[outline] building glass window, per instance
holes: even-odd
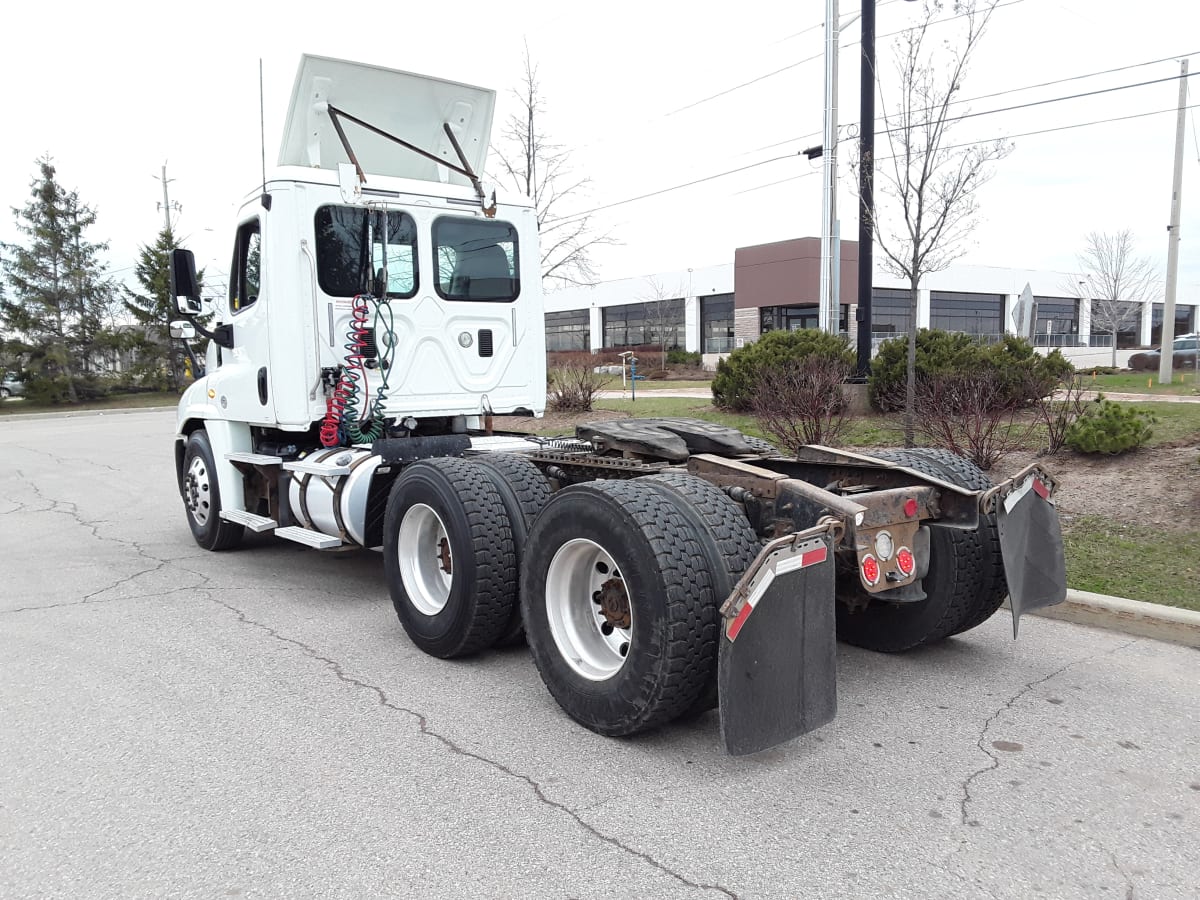
[[[1034,332],[1034,344],[1040,346],[1055,346],[1070,345],[1078,334],[1078,301],[1071,298],[1049,297],[1034,297],[1036,314],[1036,320]]]
[[[701,298],[701,333],[703,353],[724,353],[734,350],[734,294],[719,294]]]
[[[679,298],[603,308],[603,347],[623,347],[652,346],[669,350],[683,348],[685,343],[684,299]]]
[[[1195,331],[1195,323],[1196,307],[1177,304],[1175,308],[1175,322],[1173,334],[1177,336]],[[1151,341],[1152,345],[1160,345],[1162,341],[1162,328],[1164,313],[1164,304],[1155,303],[1152,308]]]
[[[871,328],[872,334],[906,334],[909,329],[911,305],[911,291],[907,289],[872,288],[872,301]]]
[[[817,304],[803,304],[799,305],[765,307],[759,308],[761,333],[776,330],[788,330],[817,329],[819,325],[819,313]],[[848,304],[840,304],[839,331],[844,334],[848,333],[849,308]]]
[[[546,350],[551,351],[590,351],[590,317],[587,309],[569,311],[549,313],[545,313]]]
[[[1121,348],[1138,347],[1139,340],[1142,305],[1136,302],[1114,301],[1093,298],[1091,302],[1091,328],[1093,337],[1092,344],[1098,346],[1111,346],[1112,332],[1116,330],[1116,347]]]
[[[1004,300],[1003,295],[942,291],[933,291],[930,297],[930,323],[932,328],[978,336],[1000,336],[1005,330],[1002,323]]]

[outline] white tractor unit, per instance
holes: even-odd
[[[546,363],[536,211],[526,197],[501,197],[481,183],[493,114],[493,91],[345,61],[305,56],[295,83],[277,168],[242,205],[236,219],[228,298],[203,303],[189,250],[172,254],[172,287],[182,319],[171,326],[174,338],[209,337],[205,361],[179,403],[176,454],[179,487],[194,540],[210,551],[233,549],[248,528],[326,551],[353,546],[382,551],[388,591],[406,633],[424,652],[447,659],[526,639],[548,690],[572,719],[604,735],[629,735],[718,706],[725,747],[735,755],[760,751],[827,723],[835,714],[835,639],[886,652],[902,651],[974,628],[995,613],[1007,595],[1014,617],[1065,597],[1065,565],[1051,477],[1035,466],[996,486],[971,463],[940,450],[904,450],[866,456],[814,446],[789,459],[733,429],[687,419],[619,420],[579,426],[575,434],[547,440],[505,429],[506,416],[541,416],[545,407]]]

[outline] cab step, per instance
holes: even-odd
[[[277,456],[260,454],[246,451],[227,452],[224,458],[228,461],[267,466],[278,465],[282,464],[282,458]]]
[[[243,510],[229,509],[222,509],[219,516],[224,520],[240,524],[254,532],[262,532],[276,529],[278,523],[273,519]]]
[[[296,526],[290,526],[276,529],[274,535],[320,550],[333,549],[342,546],[343,542],[339,538],[330,536],[323,533]]]

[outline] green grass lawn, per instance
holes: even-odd
[[[77,403],[40,404],[28,399],[10,400],[0,403],[0,416],[27,413],[68,412],[124,408],[175,407],[179,401],[179,394],[169,392],[160,392],[114,395],[100,399]]]
[[[1158,394],[1191,395],[1200,390],[1195,373],[1176,370],[1173,374],[1172,383],[1163,385],[1158,384],[1157,373],[1130,372],[1113,374],[1098,375],[1093,378],[1086,372],[1081,373],[1083,386],[1090,390],[1137,393]]]
[[[711,391],[711,380],[672,380],[668,379],[658,380],[648,379],[644,380],[640,379],[637,382],[637,389],[639,393],[643,391],[688,389],[696,389]],[[621,378],[617,376],[608,376],[603,388],[605,390],[622,390]],[[623,388],[629,390],[628,380]]]
[[[1094,516],[1083,516],[1064,523],[1064,529],[1069,585],[1077,589],[1200,611],[1200,536],[1193,532],[1167,532],[1157,528],[1118,522]]]

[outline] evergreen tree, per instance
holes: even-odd
[[[135,373],[141,375],[143,382],[159,387],[181,390],[185,384],[185,351],[180,343],[169,338],[169,322],[180,318],[171,295],[170,276],[170,253],[180,245],[171,228],[165,226],[159,233],[154,244],[141,246],[135,272],[136,278],[142,289],[140,293],[128,288],[123,288],[123,306],[137,325],[134,350],[137,360],[133,367]],[[197,278],[203,284],[203,272]]]
[[[66,191],[56,179],[56,171],[48,155],[38,160],[38,174],[31,182],[31,198],[23,208],[12,208],[19,232],[27,237],[28,245],[2,244],[1,264],[11,289],[11,296],[0,300],[0,322],[8,332],[15,332],[29,348],[28,368],[32,378],[31,391],[48,399],[78,401],[82,388],[91,381],[99,365],[98,355],[112,337],[105,327],[115,291],[99,257],[108,244],[88,241],[83,235],[96,221],[96,212],[81,201],[76,191]]]

